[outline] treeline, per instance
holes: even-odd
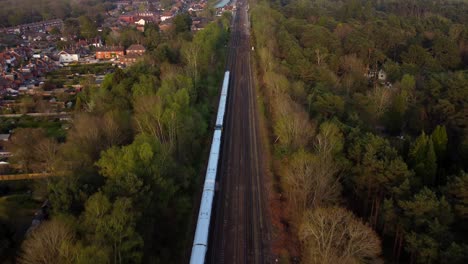
[[[468,24],[468,19],[465,14],[468,12],[468,8],[465,1],[461,0],[440,0],[436,1],[424,0],[412,0],[408,1],[388,0],[373,0],[376,4],[376,9],[389,13],[393,13],[397,15],[413,17],[427,17],[435,14],[439,14],[447,18],[456,23],[464,24]]]
[[[254,6],[251,13],[259,74],[269,116],[280,190],[287,196],[286,216],[292,225],[293,234],[300,242],[302,263],[334,263],[373,262],[383,258],[389,261],[417,263],[464,263],[468,261],[466,233],[466,213],[468,178],[466,173],[468,156],[468,134],[466,114],[468,93],[468,27],[455,18],[464,16],[467,4],[448,2],[447,6],[460,5],[458,12],[450,16],[444,16],[445,1],[431,1],[441,9],[434,8],[423,16],[410,13],[403,15],[384,9],[390,5],[398,5],[408,1],[308,1],[264,1]],[[424,1],[410,1],[421,6]]]
[[[2,7],[0,10],[0,26],[6,27],[52,19],[65,19],[71,17],[87,16],[98,21],[102,19],[101,13],[110,10],[114,8],[113,1],[107,0],[43,0],[39,1],[33,0],[1,0],[0,4]]]
[[[19,263],[181,263],[191,238],[189,232],[194,196],[199,185],[199,176],[205,161],[204,153],[219,87],[223,72],[225,49],[229,34],[229,16],[225,15],[206,26],[204,30],[193,35],[188,31],[159,36],[154,46],[150,46],[143,61],[125,70],[117,69],[107,76],[100,87],[96,87],[93,82],[84,82],[85,89],[76,97],[73,122],[63,143],[46,136],[42,130],[32,128],[15,129],[11,143],[16,146],[12,163],[26,171],[45,171],[63,175],[49,179],[36,188],[36,192],[40,191],[50,200],[52,211],[51,220],[45,222],[28,235],[19,254]],[[144,40],[150,41],[145,31],[141,36]]]

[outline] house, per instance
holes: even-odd
[[[61,63],[65,63],[78,62],[79,60],[79,54],[73,53],[69,53],[65,51],[62,51],[58,53],[59,57],[59,62]]]
[[[192,22],[191,31],[198,31],[204,29],[204,28],[208,22],[206,19],[198,18],[194,18]]]
[[[103,46],[102,41],[100,38],[95,38],[91,40],[89,45],[92,46],[97,47],[95,48],[99,48]]]
[[[387,75],[385,71],[381,69],[379,71],[373,70],[368,70],[366,74],[364,74],[364,76],[370,79],[376,78],[378,80],[382,82],[385,82],[387,78]]]
[[[126,50],[126,54],[129,55],[142,55],[146,52],[146,48],[142,45],[138,44],[133,44]]]
[[[160,19],[162,23],[164,21],[170,19],[173,17],[173,13],[169,11],[164,12],[162,15],[161,13]]]
[[[135,63],[140,58],[142,57],[137,54],[130,54],[126,55],[121,58],[120,59],[121,64],[123,64],[127,66],[129,66]]]
[[[75,46],[80,47],[86,47],[88,46],[88,42],[86,40],[82,39],[78,40],[75,45]]]
[[[132,15],[121,15],[119,18],[119,20],[127,23],[134,23],[135,21],[135,17]]]
[[[119,58],[124,56],[124,47],[120,46],[114,46],[108,47],[110,46],[104,46],[106,47],[97,48],[96,51],[96,59],[106,59]]]
[[[381,81],[385,81],[387,79],[387,75],[383,70],[379,70],[378,75],[378,79]]]
[[[75,51],[73,53],[77,54],[79,58],[81,58],[86,57],[90,55],[90,50],[88,48],[84,47],[79,47],[73,50]]]
[[[144,19],[141,19],[137,21],[134,23],[140,26],[145,26],[146,22]]]
[[[143,11],[141,12],[137,12],[136,11],[135,16],[140,17],[144,17],[149,18],[154,17],[158,14],[157,13],[149,11]]]
[[[54,20],[50,20],[39,22],[29,23],[7,28],[0,29],[0,32],[7,33],[18,33],[28,31],[38,32],[41,31],[48,31],[55,27],[60,29],[63,25],[63,21],[60,19],[52,19]]]

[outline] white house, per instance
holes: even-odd
[[[386,72],[381,69],[378,71],[374,71],[368,70],[368,71],[364,76],[368,78],[376,78],[380,81],[386,81],[387,77],[387,76]]]
[[[79,59],[79,55],[77,54],[68,53],[64,51],[62,51],[58,54],[59,56],[59,61],[60,63],[64,63],[77,62]]]
[[[387,78],[387,74],[381,69],[380,71],[379,69],[378,75],[378,79],[381,81],[385,81]]]
[[[144,19],[141,19],[137,21],[134,23],[141,26],[145,26],[146,22]]]

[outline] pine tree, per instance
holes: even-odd
[[[437,171],[437,157],[434,149],[434,145],[432,141],[433,140],[429,140],[427,144],[426,150],[427,150],[426,154],[425,167],[426,174],[423,180],[424,184],[427,185],[431,185],[435,183],[435,178]]]
[[[438,125],[433,132],[431,136],[432,141],[434,146],[434,150],[437,157],[438,164],[441,165],[445,158],[446,154],[448,138],[445,126],[442,126]]]
[[[428,136],[423,132],[415,141],[410,150],[409,155],[409,160],[412,167],[416,174],[416,181],[412,184],[417,187],[422,187],[422,185],[430,185],[434,184],[436,174],[437,170],[437,159],[433,144],[430,136]]]
[[[451,203],[454,207],[454,211],[461,222],[468,220],[468,174],[463,172],[459,176],[451,178],[448,184],[445,189]]]
[[[411,255],[412,259],[416,259],[416,263],[436,263],[441,261],[440,255],[443,250],[449,246],[446,242],[446,238],[450,236],[449,228],[453,220],[453,216],[450,205],[444,197],[439,197],[432,191],[425,187],[409,201],[400,201],[398,204],[403,211],[404,222],[406,223],[405,228],[405,236],[406,244],[405,248]]]

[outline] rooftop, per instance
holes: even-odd
[[[96,51],[124,51],[124,47],[120,46],[104,46],[106,47],[97,48]]]
[[[0,134],[0,141],[8,141],[10,137],[10,134]]]
[[[147,49],[142,45],[138,44],[134,44],[130,46],[127,50],[127,51],[131,50],[129,51],[145,50]]]

